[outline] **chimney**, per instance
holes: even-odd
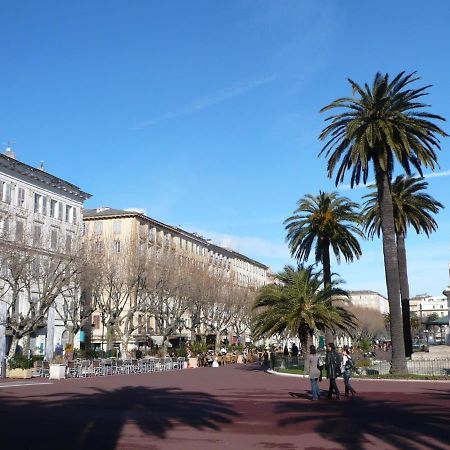
[[[44,171],[45,173],[44,163],[45,162],[41,160],[40,163],[39,170]]]
[[[9,158],[16,159],[16,157],[15,153],[12,149],[10,145],[8,144],[5,150],[4,155],[8,156]]]

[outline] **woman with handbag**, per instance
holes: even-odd
[[[318,380],[321,374],[319,367],[319,357],[317,354],[315,346],[311,344],[309,354],[305,360],[305,364],[304,371],[305,374],[309,375],[310,380],[311,384],[312,400],[319,400],[320,396],[320,391],[318,383]]]
[[[353,371],[354,367],[354,363],[352,359],[348,348],[344,347],[343,354],[343,376],[345,387],[345,396],[348,396],[350,392],[353,398],[356,393],[355,389],[351,386],[350,381]]]

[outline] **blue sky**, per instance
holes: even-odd
[[[317,137],[324,124],[320,108],[336,98],[350,93],[346,77],[362,82],[371,81],[376,71],[393,73],[417,70],[425,84],[433,83],[428,100],[434,112],[450,119],[449,87],[450,3],[437,0],[399,2],[321,1],[182,1],[162,2],[138,0],[128,3],[117,1],[76,2],[4,2],[0,7],[2,23],[0,86],[0,144],[12,141],[19,159],[34,166],[44,159],[47,171],[75,183],[93,195],[87,206],[109,205],[118,208],[144,208],[149,216],[209,236],[277,269],[290,261],[282,221],[291,214],[300,196],[336,189],[325,173],[325,160],[316,157],[321,147]],[[440,294],[448,282],[450,211],[449,199],[450,139],[445,139],[439,156],[441,177],[429,178],[430,192],[447,207],[437,218],[440,228],[430,239],[410,233],[407,240],[411,293]],[[364,255],[358,263],[333,267],[346,280],[348,289],[372,289],[386,293],[380,241],[363,242]],[[366,189],[343,189],[341,193],[359,201]]]

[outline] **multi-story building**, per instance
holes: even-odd
[[[219,276],[235,285],[256,288],[265,284],[267,280],[268,267],[263,264],[237,252],[214,244],[209,240],[197,234],[161,222],[147,216],[140,211],[115,209],[107,207],[102,207],[95,209],[85,209],[83,216],[84,235],[93,251],[106,251],[112,254],[142,254],[145,249],[160,255],[166,255],[170,258],[175,257],[192,263],[213,275]],[[104,328],[101,323],[100,313],[93,313],[92,325],[92,344],[97,345],[104,342]],[[141,333],[135,333],[135,339],[142,339]],[[154,323],[150,323],[147,328],[155,329]]]
[[[19,251],[28,252],[33,255],[34,261],[38,261],[39,257],[43,258],[70,253],[79,245],[81,236],[83,202],[91,196],[74,185],[45,171],[42,162],[40,167],[36,168],[17,160],[13,151],[9,147],[5,153],[0,155],[0,243],[3,247],[2,259],[5,259],[5,249],[14,246]],[[31,351],[42,353],[46,347],[51,349],[58,344],[62,344],[67,335],[60,319],[51,307],[53,328],[49,334],[44,327],[32,334]],[[30,305],[30,292],[26,293],[25,285],[20,295],[15,314],[25,316]],[[11,292],[6,292],[0,298],[3,316],[10,310]],[[31,300],[37,298],[40,282],[39,278],[30,278]],[[7,273],[7,268],[2,265],[2,270]],[[49,335],[53,337],[52,342],[48,340]]]
[[[365,308],[372,309],[379,311],[382,315],[389,311],[389,307],[388,300],[382,295],[377,292],[369,290],[363,290],[359,291],[349,291],[349,300],[353,305]]]
[[[436,314],[439,317],[445,317],[448,313],[448,309],[447,298],[444,296],[431,296],[427,294],[420,294],[411,298],[409,302],[410,304],[410,311],[412,315],[415,315],[420,318],[422,323],[429,316],[432,314]]]

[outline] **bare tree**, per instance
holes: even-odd
[[[74,337],[89,320],[96,307],[94,303],[90,301],[89,293],[92,291],[96,268],[95,263],[87,252],[85,247],[81,247],[78,251],[74,258],[74,271],[73,276],[67,288],[61,294],[61,301],[56,302],[55,307],[56,313],[64,325],[65,330],[68,334],[68,343],[73,345]]]
[[[189,276],[190,272],[185,263],[182,262],[171,254],[154,251],[150,260],[143,287],[141,291],[142,299],[142,305],[145,305],[145,311],[155,319],[156,331],[162,337],[163,345],[163,352],[166,353],[169,343],[169,337],[176,332],[180,328],[180,324],[188,310],[189,304],[189,287],[190,280]]]
[[[386,331],[385,320],[382,314],[378,311],[374,309],[351,305],[345,307],[352,312],[357,319],[358,326],[354,334],[354,338],[358,343],[362,340],[371,340],[385,336],[387,332]]]
[[[123,338],[128,342],[129,336],[135,328],[133,323],[136,306],[136,292],[138,288],[139,280],[138,269],[139,265],[136,261],[136,255],[129,246],[123,245],[126,251],[121,253],[108,252],[97,246],[98,252],[91,256],[95,262],[95,274],[91,286],[92,304],[99,313],[103,325],[106,329],[106,350],[112,350],[114,340],[120,339],[122,343],[122,351],[127,351]]]
[[[73,256],[40,251],[10,242],[2,241],[1,245],[2,257],[0,273],[0,281],[2,285],[2,299],[7,305],[7,327],[12,333],[12,341],[8,357],[14,356],[19,340],[24,338],[27,346],[30,334],[46,326],[46,320],[49,309],[55,304],[55,300],[66,293],[76,272]]]
[[[231,322],[230,323],[234,333],[242,338],[242,342],[245,346],[246,340],[246,335],[250,332],[253,315],[252,306],[254,304],[256,296],[256,292],[254,288],[248,287],[234,286],[233,290],[234,294],[234,300],[231,306],[232,312]]]

